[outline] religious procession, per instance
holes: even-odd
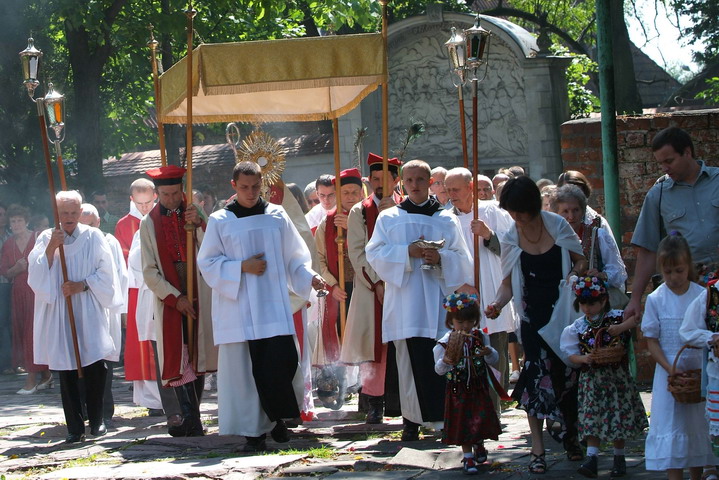
[[[569,160],[544,170],[531,162],[484,163],[480,146],[509,144],[493,128],[481,134],[481,86],[489,74],[493,41],[502,47],[504,20],[478,15],[464,18],[470,25],[453,24],[442,53],[449,64],[454,115],[458,116],[455,156],[439,162],[433,149],[404,156],[415,137],[409,132],[399,155],[389,153],[391,96],[386,1],[382,1],[382,32],[193,46],[196,10],[187,8],[187,55],[163,73],[158,67],[158,43],[152,35],[150,46],[159,152],[148,166],[122,186],[124,211],[116,210],[107,189],[74,188],[62,154],[66,116],[64,98],[52,85],[39,97],[41,52],[31,39],[20,55],[26,93],[37,106],[52,218],[34,216],[20,198],[0,205],[1,277],[3,373],[19,378],[16,395],[30,399],[58,389],[64,417],[64,448],[85,448],[117,427],[113,383],[130,384],[132,402],[163,422],[164,436],[189,440],[208,436],[201,407],[209,392],[216,392],[218,436],[236,437],[235,454],[260,455],[293,442],[294,430],[317,421],[317,410],[356,408],[368,430],[399,420],[402,433],[392,441],[411,446],[433,431],[438,444],[462,454],[452,469],[470,475],[493,473],[495,451],[487,446],[502,435],[508,410],[522,410],[527,457],[522,472],[540,476],[552,470],[546,455],[553,441],[581,477],[627,477],[627,441],[643,441],[643,470],[668,479],[719,480],[719,214],[719,169],[702,160],[716,139],[673,120],[652,123],[643,148],[641,190],[620,192],[616,153],[603,153],[603,169],[572,169]],[[265,128],[270,122],[329,122],[333,162],[292,169],[293,157]],[[353,164],[341,150],[340,117],[347,116],[377,89],[378,150],[362,153],[361,141]],[[212,167],[220,181],[197,187],[193,127],[227,123],[225,133],[234,166]],[[176,165],[168,158],[165,129],[179,124],[185,129],[184,157]],[[222,68],[230,58],[283,58],[287,69]],[[604,115],[599,144],[617,146],[617,119]],[[638,195],[633,229],[624,227],[626,202]],[[650,364],[650,405],[642,397],[641,369]],[[467,115],[462,91],[470,85],[472,104]],[[605,116],[615,127],[604,132]]]

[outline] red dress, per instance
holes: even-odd
[[[29,372],[40,372],[48,369],[47,365],[35,365],[33,355],[33,330],[34,294],[28,283],[28,274],[27,270],[12,278],[11,305],[12,333],[12,356],[13,366],[20,366]],[[9,237],[2,246],[2,251],[0,255],[0,275],[6,276],[8,270],[15,265],[17,261],[23,258],[27,261],[28,257],[34,246],[37,234],[33,232],[25,247],[24,251],[20,251],[16,244],[14,235]]]

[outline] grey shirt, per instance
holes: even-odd
[[[697,161],[701,168],[698,178],[694,184],[679,183],[666,176],[660,178],[646,195],[632,239],[631,243],[656,253],[661,238],[660,229],[660,215],[664,222],[664,228],[667,233],[676,230],[684,236],[690,247],[694,262],[709,263],[719,261],[719,168],[706,166],[703,161]]]

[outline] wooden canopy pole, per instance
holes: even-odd
[[[193,199],[192,180],[192,159],[193,133],[192,126],[193,122],[192,115],[193,84],[192,69],[193,35],[194,29],[193,20],[197,12],[192,8],[192,3],[190,0],[188,9],[185,13],[187,17],[187,96],[186,151],[186,206],[190,205]],[[194,244],[195,225],[191,222],[185,223],[187,249],[186,262],[186,285],[187,297],[194,308],[194,275],[195,271]],[[196,357],[195,352],[195,323],[192,318],[187,316],[187,330],[189,360],[191,364]]]
[[[334,155],[335,177],[336,213],[342,213],[341,183],[340,178],[341,168],[340,163],[339,140],[339,131],[338,120],[336,117],[332,119],[333,133],[333,143]],[[338,249],[338,271],[339,275],[338,282],[338,286],[344,290],[345,288],[345,278],[344,251],[345,239],[344,230],[340,227],[336,227],[336,241]],[[346,299],[340,302],[339,310],[340,314],[340,342],[344,337],[346,321]]]
[[[156,119],[158,127],[159,146],[161,159],[161,166],[166,166],[167,162],[165,145],[164,126],[160,119],[161,111],[161,104],[159,78],[159,70],[157,62],[157,49],[159,42],[155,39],[152,25],[149,26],[151,38],[148,43],[151,53],[151,60],[153,75],[154,92],[156,111]]]
[[[383,196],[392,198],[392,193],[390,190],[391,183],[389,179],[388,163],[389,155],[388,108],[388,100],[389,96],[388,87],[389,76],[388,67],[388,27],[387,6],[388,0],[379,0],[382,8],[382,25],[383,57],[386,74],[382,84],[382,146],[383,168]]]
[[[56,198],[55,185],[53,176],[48,136],[47,134],[43,99],[36,99],[35,102],[37,107],[40,132],[41,136],[50,196],[52,205],[55,225],[55,229],[61,229],[58,207]],[[68,313],[68,318],[70,326],[74,352],[77,368],[78,378],[82,379],[84,376],[80,353],[74,312],[71,297],[65,297]],[[68,282],[68,276],[66,260],[64,250],[64,245],[60,245],[58,248],[63,279],[63,283]],[[59,149],[59,142],[55,144],[58,151],[58,169],[63,190],[66,190],[66,184],[62,167],[62,159]]]

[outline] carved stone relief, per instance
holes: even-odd
[[[425,123],[427,132],[409,147],[407,155],[430,159],[461,159],[460,126],[457,90],[450,77],[445,42],[449,37],[453,23],[445,22],[417,26],[403,31],[392,37],[389,45],[390,83],[389,91],[390,113],[390,149],[396,152],[404,140],[404,133],[411,119]],[[527,104],[524,92],[524,82],[520,60],[503,40],[495,35],[492,39],[487,77],[479,84],[478,103],[479,151],[480,159],[490,159],[527,157]],[[471,82],[464,87],[465,117],[468,133],[469,151],[471,157]]]

